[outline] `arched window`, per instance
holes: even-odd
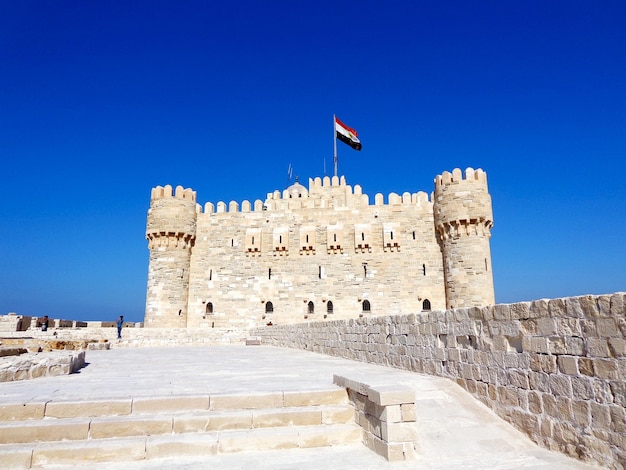
[[[370,302],[368,300],[364,300],[362,304],[363,313],[364,312],[370,312],[371,310]]]
[[[265,307],[265,313],[273,313],[273,305],[271,301],[267,301]]]
[[[333,305],[332,301],[329,300],[327,303],[327,312],[328,314],[332,314],[333,312]]]
[[[206,306],[206,314],[213,314],[213,306],[212,302],[208,302]]]
[[[430,311],[431,309],[431,304],[429,300],[427,299],[426,299],[423,301],[422,310],[426,311]]]
[[[313,314],[314,312],[314,303],[311,301],[309,301],[308,304],[308,312],[309,314]]]

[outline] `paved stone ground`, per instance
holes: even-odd
[[[213,469],[309,469],[330,468],[334,470],[353,469],[538,469],[587,469],[594,468],[559,454],[539,448],[521,433],[503,421],[450,380],[296,350],[258,346],[216,346],[218,347],[118,349],[87,352],[87,366],[76,374],[0,384],[0,403],[9,403],[48,400],[64,400],[181,395],[309,390],[322,390],[332,387],[333,374],[359,377],[371,385],[399,383],[413,387],[417,392],[418,460],[391,464],[362,446],[241,453],[189,459],[181,458],[105,464],[89,464],[90,470],[110,470],[120,468],[131,470],[150,470],[175,468],[188,470]],[[49,466],[66,469],[82,467]]]

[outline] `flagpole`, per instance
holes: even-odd
[[[337,116],[333,115],[333,126],[334,146],[334,176],[337,176],[338,172],[338,158],[337,153],[336,132],[336,117]]]

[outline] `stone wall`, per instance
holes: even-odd
[[[206,328],[194,330],[185,328],[154,328],[124,327],[122,331],[122,340],[117,340],[117,329],[114,325],[109,327],[105,326],[110,322],[103,322],[103,327],[69,328],[61,328],[49,329],[45,333],[38,329],[32,329],[25,332],[11,332],[3,333],[2,343],[9,345],[21,344],[14,342],[21,338],[28,338],[31,343],[40,344],[44,350],[48,343],[62,345],[66,343],[78,344],[82,342],[83,347],[96,348],[96,344],[106,343],[110,344],[110,348],[131,347],[175,347],[244,344],[249,333],[245,330],[218,328]]]
[[[0,315],[0,333],[20,331],[26,331],[31,325],[33,318],[29,316],[22,315],[18,315],[15,313],[10,313],[6,315]]]
[[[146,231],[150,253],[145,321],[146,327],[229,328],[249,329],[267,324],[354,318],[362,312],[378,314],[403,314],[415,311],[494,304],[494,293],[489,242],[493,220],[486,172],[469,168],[462,172],[459,168],[436,177],[434,194],[430,197],[426,192],[402,193],[376,194],[372,201],[359,185],[349,186],[343,177],[309,179],[309,190],[297,182],[284,190],[269,193],[264,201],[260,200],[199,205],[194,190],[159,186],[153,189]]]
[[[253,331],[266,344],[301,349],[451,378],[481,401],[544,447],[615,469],[626,469],[626,293],[617,293],[612,295],[586,296],[413,314],[375,317],[260,328]]]
[[[39,377],[48,376],[67,375],[75,372],[85,366],[85,351],[54,351],[42,353],[27,353],[16,356],[9,356],[0,358],[0,382],[5,382],[34,379]]]

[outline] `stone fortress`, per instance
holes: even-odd
[[[251,328],[259,326],[396,314],[490,305],[495,303],[489,239],[493,222],[491,201],[485,171],[468,168],[464,173],[459,169],[436,176],[434,193],[390,193],[386,204],[382,194],[377,194],[372,202],[359,185],[348,186],[344,177],[310,178],[308,189],[297,182],[282,192],[269,193],[265,201],[206,204],[203,209],[196,201],[196,192],[190,189],[157,186],[152,191],[146,231],[150,252],[145,321],[145,327],[190,328]]]
[[[145,324],[128,325],[117,342],[114,322],[81,322],[52,319],[49,331],[40,331],[41,319],[14,314],[0,317],[1,347],[30,350],[0,365],[0,381],[19,381],[49,375],[68,374],[85,364],[84,351],[70,351],[43,359],[37,351],[79,345],[84,349],[109,349],[164,346],[233,346],[233,357],[224,352],[227,363],[243,352],[235,347],[260,344],[291,349],[292,353],[255,362],[245,358],[270,352],[244,353],[244,362],[256,369],[276,363],[281,367],[300,350],[390,367],[389,375],[403,368],[421,378],[432,376],[447,378],[544,448],[614,470],[626,469],[626,292],[495,305],[489,239],[493,219],[485,172],[470,169],[437,175],[432,196],[422,193],[374,197],[373,206],[358,185],[352,188],[341,178],[311,179],[308,189],[297,183],[260,201],[199,206],[191,189],[160,187],[153,189],[146,234],[151,246]],[[117,429],[116,455],[134,459],[241,451],[247,444],[255,448],[343,445],[355,439],[388,460],[409,460],[419,456],[429,435],[439,434],[431,425],[451,426],[442,435],[455,431],[463,454],[468,436],[480,435],[482,428],[466,428],[464,412],[452,413],[462,421],[448,422],[438,411],[454,407],[445,393],[440,404],[433,404],[431,388],[406,391],[396,377],[376,383],[371,373],[359,374],[352,364],[345,375],[333,373],[333,383],[344,389],[340,394],[343,423],[324,420],[296,427],[285,397],[297,394],[310,406],[311,390],[298,382],[298,392],[283,390],[267,409],[246,410],[251,421],[231,434],[207,428],[205,413],[216,413],[213,395],[190,400],[171,395],[155,396],[149,385],[148,399],[133,389],[134,397],[116,405],[125,407],[117,416],[105,415],[112,397],[102,396],[86,403],[38,398],[26,408],[22,395],[0,404],[0,462],[16,462],[15,468],[32,468],[42,462],[62,464],[82,460],[108,460],[112,454],[107,428]],[[273,380],[258,381],[246,396],[228,396],[229,406],[241,414],[241,404],[265,407],[269,395],[258,387],[276,382],[272,373]],[[194,379],[202,366],[217,366],[210,381],[201,383],[201,391],[219,395],[214,378],[228,368],[211,354],[210,360],[190,360]],[[272,429],[257,428],[253,417],[272,416]],[[82,416],[59,416],[59,409],[85,410]],[[424,426],[416,423],[430,412],[441,418]],[[292,417],[281,421],[285,428],[278,434],[273,433],[277,415]],[[169,356],[155,350],[153,358],[163,364]],[[483,439],[479,449],[499,447]],[[510,445],[508,454],[517,459],[519,449]],[[234,371],[244,375],[247,388],[250,371]],[[324,426],[340,426],[339,435]],[[490,455],[483,466],[493,468]],[[218,417],[231,423],[232,415]]]

